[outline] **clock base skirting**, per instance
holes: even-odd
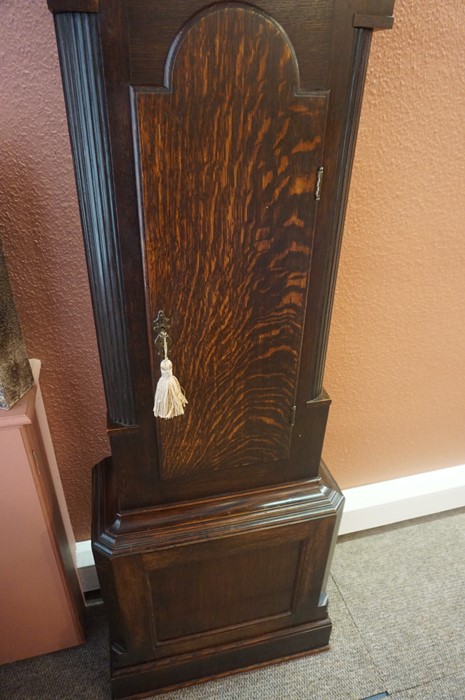
[[[126,700],[161,693],[239,673],[245,672],[312,654],[329,650],[329,641],[332,625],[330,619],[327,617],[323,620],[278,634],[270,635],[268,639],[251,640],[241,645],[235,644],[229,649],[205,649],[200,657],[190,655],[169,659],[167,663],[154,662],[130,667],[112,673],[111,679],[112,695],[119,700]]]
[[[118,513],[112,482],[111,460],[106,460],[94,468],[93,551],[109,622],[112,665],[112,693],[115,698],[140,697],[328,648],[331,626],[327,611],[326,584],[343,504],[343,496],[322,463],[319,478],[244,492]]]

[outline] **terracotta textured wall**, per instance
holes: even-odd
[[[90,518],[91,466],[108,453],[105,408],[84,256],[52,16],[47,9],[46,0],[3,0],[0,4],[0,90],[2,97],[0,111],[0,231],[14,295],[29,356],[42,359],[41,385],[64,489],[77,540],[88,537]]]
[[[333,398],[325,448],[325,458],[343,488],[465,462],[465,329],[465,85],[463,32],[465,9],[462,0],[439,3],[398,0],[394,31],[375,34],[373,44],[343,246],[326,373],[325,386]],[[77,539],[88,537],[90,516],[90,468],[108,452],[105,434],[105,411],[87,281],[52,19],[43,0],[0,2],[0,85],[3,98],[0,113],[1,158],[0,162],[1,230],[12,283],[29,353],[43,360],[42,386],[63,483]]]
[[[393,31],[375,34],[369,67],[337,287],[325,381],[325,387],[333,399],[324,455],[342,486],[348,487],[465,463],[465,5],[462,0],[450,0],[446,3],[397,0]]]

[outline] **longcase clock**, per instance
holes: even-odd
[[[49,0],[55,21],[105,391],[112,456],[94,468],[93,549],[110,624],[112,693],[117,698],[140,696],[328,647],[331,626],[327,610],[326,582],[344,497],[320,460],[330,399],[321,387],[340,243],[372,30],[392,27],[393,0],[313,0],[207,3],[203,0]],[[160,354],[168,353],[187,400],[183,414],[172,418],[153,417],[154,392],[160,375]]]

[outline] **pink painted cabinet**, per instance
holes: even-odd
[[[0,411],[0,663],[6,663],[76,645],[84,641],[83,613],[84,609],[74,561],[74,542],[58,477],[47,444],[47,435],[43,435],[45,418],[39,390],[35,385],[11,411]]]

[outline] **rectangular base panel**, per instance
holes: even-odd
[[[160,663],[150,663],[137,665],[112,673],[111,680],[112,696],[119,700],[133,700],[208,681],[278,663],[327,650],[332,626],[330,618],[286,632],[277,635],[270,635],[270,639],[253,640],[240,648],[236,645],[224,650],[208,649],[196,657],[186,655],[177,659],[169,659],[169,665]]]
[[[112,482],[112,460],[106,460],[94,469],[93,552],[109,620],[112,674],[111,681],[113,698],[142,697],[213,678],[327,648],[331,630],[327,609],[326,583],[343,505],[343,496],[323,464],[318,478],[209,498],[119,512]]]

